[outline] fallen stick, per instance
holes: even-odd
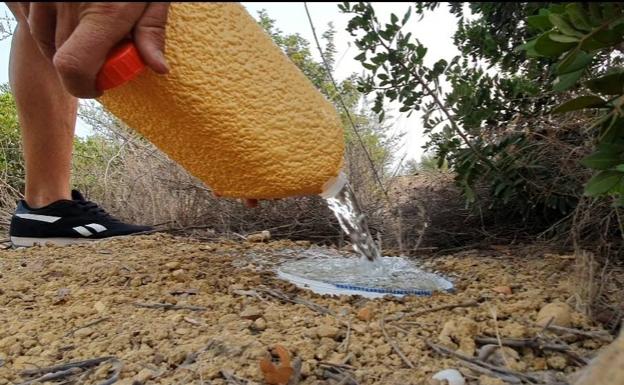
[[[41,382],[61,379],[73,375],[81,373],[85,369],[90,369],[103,363],[111,361],[115,370],[111,377],[99,385],[111,385],[118,381],[121,370],[123,367],[123,363],[115,357],[109,356],[74,362],[42,368],[21,371],[22,376],[42,376],[21,383],[18,385],[28,385]]]
[[[351,320],[349,320],[347,324],[347,330],[345,339],[341,344],[342,347],[344,344],[344,352],[347,353],[349,349],[350,340],[351,328]]]
[[[244,385],[248,383],[248,381],[244,379],[236,377],[235,375],[225,370],[221,370],[220,372],[227,382],[228,384],[239,385]]]
[[[445,305],[428,309],[421,310],[416,312],[395,315],[395,316],[387,318],[386,321],[394,321],[405,318],[410,317],[415,317],[430,313],[439,311],[443,310],[447,310],[456,308],[475,307],[480,304],[476,301],[470,301],[464,303]]]
[[[428,340],[424,342],[431,348],[438,353],[442,355],[451,356],[466,362],[468,362],[493,371],[499,373],[519,378],[519,379],[535,383],[539,383],[539,379],[538,379],[533,376],[505,369],[505,368],[490,364],[485,362],[465,355],[454,351],[443,346],[435,344]]]
[[[551,324],[546,327],[547,330],[557,331],[586,337],[598,339],[604,342],[612,342],[613,340],[612,336],[610,335],[608,331],[586,331],[554,325]]]
[[[335,315],[335,313],[329,309],[313,302],[296,296],[293,298],[280,291],[274,289],[264,288],[259,288],[258,290],[275,298],[279,299],[283,301],[292,303],[297,304],[301,304],[306,306],[312,310],[324,314]]]
[[[546,350],[561,352],[565,352],[570,350],[570,346],[563,344],[556,344],[542,343],[541,341],[534,339],[521,339],[503,338],[500,340],[500,344],[504,346],[520,348],[527,347],[535,349]],[[499,344],[499,340],[497,338],[489,337],[485,337],[479,336],[475,338],[476,342],[480,344]]]
[[[385,328],[385,317],[382,316],[380,322],[380,327],[383,334],[386,339],[393,349],[408,366],[413,369],[415,368],[414,364],[407,358],[401,350],[396,343],[389,335],[386,329]]]
[[[29,385],[35,383],[42,383],[48,381],[59,380],[82,372],[82,368],[73,367],[67,369],[55,372],[48,373],[36,378],[21,383],[18,385]]]
[[[87,368],[98,365],[104,362],[112,360],[117,358],[111,356],[102,357],[85,360],[81,361],[71,362],[54,366],[34,369],[28,369],[21,372],[21,376],[28,376],[39,375],[48,373],[61,371],[72,368]]]
[[[350,365],[344,364],[339,364],[323,361],[322,361],[318,363],[319,366],[323,366],[335,368],[352,371],[356,369],[355,367]]]
[[[116,358],[111,359],[114,370],[114,371],[113,375],[108,379],[99,385],[111,385],[115,383],[119,380],[120,373],[123,368],[123,362]]]
[[[463,361],[462,364],[472,370],[476,372],[490,376],[499,378],[507,383],[514,384],[518,384],[522,383],[522,380],[516,377],[500,373],[494,371],[480,366],[472,363]]]
[[[342,372],[340,373],[335,373],[331,371],[327,370],[323,370],[323,376],[338,382],[339,384],[346,385],[359,385],[359,383],[352,377],[346,373]]]
[[[183,310],[200,311],[204,311],[209,310],[205,307],[185,305],[178,305],[163,303],[155,303],[151,304],[145,303],[134,303],[134,306],[144,308],[158,309],[169,310]]]
[[[79,327],[72,330],[65,334],[64,337],[67,337],[73,335],[76,331],[89,327],[94,326],[102,322],[106,321],[110,319],[110,317],[103,317],[96,320]]]

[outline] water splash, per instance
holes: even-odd
[[[348,258],[318,249],[301,252],[300,258],[283,263],[278,270],[278,275],[300,287],[309,289],[320,294],[355,294],[375,298],[388,294],[395,295],[430,295],[436,290],[448,291],[453,288],[453,284],[437,274],[427,272],[415,261],[400,257],[383,257],[369,230],[365,215],[361,211],[354,193],[342,173],[328,188],[322,196],[326,199],[328,206],[336,216],[342,229],[350,238],[354,249],[361,256],[357,258]]]
[[[370,262],[364,265],[380,266],[381,253],[378,247],[370,233],[366,218],[362,212],[358,204],[353,191],[347,182],[336,195],[326,199],[328,206],[333,212],[337,218],[343,231],[348,235],[352,242],[354,249],[361,256],[363,260]]]

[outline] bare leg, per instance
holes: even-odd
[[[32,208],[41,207],[60,199],[70,199],[70,182],[73,141],[77,110],[77,99],[65,91],[51,63],[42,55],[32,38],[26,24],[22,19],[13,37],[10,59],[9,72],[10,84],[16,101],[23,142],[26,171],[25,200]]]

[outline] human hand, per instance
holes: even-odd
[[[146,65],[158,74],[165,74],[169,70],[164,56],[165,32],[169,3],[157,2],[116,3],[112,2],[56,2],[52,3],[38,2],[21,2],[18,7],[28,24],[32,36],[42,52],[53,63],[64,86],[70,94],[82,98],[92,98],[100,96],[102,92],[96,89],[96,78],[110,50],[123,39],[131,37]]]

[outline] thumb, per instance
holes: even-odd
[[[169,68],[164,55],[165,43],[165,31],[169,6],[169,2],[154,2],[149,4],[136,25],[134,31],[134,41],[137,48],[146,64],[154,71],[160,74],[165,74],[169,72]]]

